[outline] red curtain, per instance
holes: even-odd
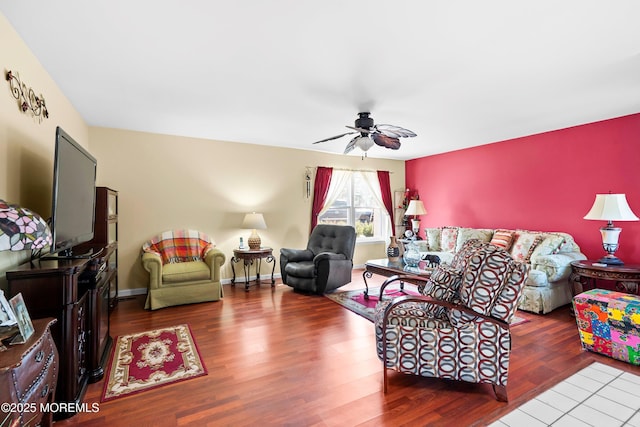
[[[394,209],[390,186],[390,179],[388,171],[377,171],[378,178],[383,202],[386,209],[390,217],[392,229],[392,235],[395,235]]]
[[[318,215],[322,209],[326,200],[331,180],[332,172],[332,168],[322,167],[318,167],[316,173],[314,188],[314,194],[311,217],[311,230],[313,230],[317,224],[318,219]]]

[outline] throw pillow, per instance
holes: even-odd
[[[548,255],[556,253],[556,252],[564,242],[564,237],[556,234],[547,234],[540,243],[534,250],[531,255],[531,258],[535,259],[536,257]]]
[[[425,233],[427,238],[428,244],[428,251],[440,251],[441,249],[440,245],[441,237],[441,228],[425,228]]]
[[[521,262],[528,263],[533,252],[543,239],[542,235],[537,233],[518,232],[510,252],[514,260]]]
[[[509,230],[497,229],[494,233],[490,243],[496,246],[504,248],[505,250],[509,250],[512,245],[515,232]]]
[[[456,245],[455,252],[458,252],[468,240],[476,239],[482,242],[490,242],[493,230],[489,229],[461,228],[460,228],[458,232]]]
[[[458,227],[443,227],[441,231],[441,240],[440,244],[441,248],[441,251],[448,252],[454,252],[456,247],[457,240],[458,234]]]
[[[563,237],[563,242],[557,250],[553,253],[561,253],[580,252],[580,248],[575,242],[573,238],[570,234],[562,232],[555,232],[553,233]]]

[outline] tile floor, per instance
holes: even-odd
[[[490,425],[490,427],[521,426],[533,427],[540,426],[627,426],[640,427],[640,377],[600,363],[593,363],[565,380],[509,413]]]

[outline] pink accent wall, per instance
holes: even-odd
[[[640,215],[640,113],[617,118],[412,160],[406,162],[406,187],[417,190],[429,214],[421,217],[421,228],[451,225],[474,227],[564,231],[571,234],[588,258],[597,259],[604,255],[599,229],[605,222],[582,219],[592,206],[596,193],[625,193],[630,206],[636,215]],[[614,223],[623,229],[616,255],[628,264],[640,264],[640,221]]]

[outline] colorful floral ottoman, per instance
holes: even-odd
[[[576,295],[573,299],[573,305],[582,344],[585,349],[636,365],[640,365],[640,297],[620,292],[599,289],[595,289]]]

